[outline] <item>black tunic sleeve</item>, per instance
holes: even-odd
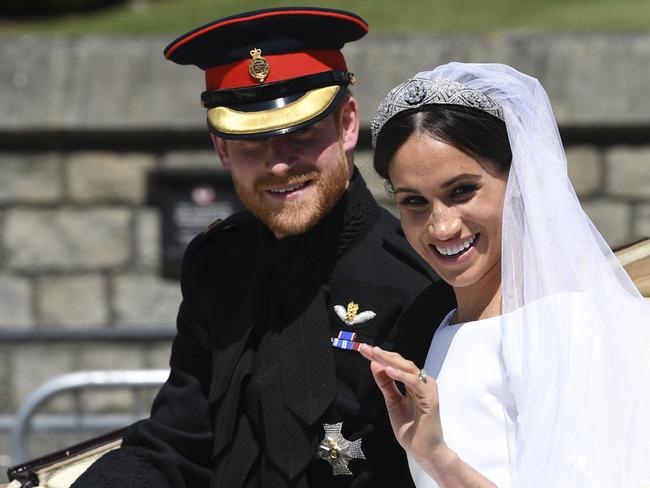
[[[183,296],[177,319],[177,333],[172,346],[170,376],[159,392],[153,404],[150,418],[134,424],[128,428],[124,436],[122,447],[107,454],[95,463],[73,484],[72,488],[94,488],[187,487],[198,488],[208,486],[211,471],[209,467],[212,441],[212,432],[207,398],[210,382],[211,358],[205,320],[201,318],[194,303],[193,277],[197,251],[200,247],[203,237],[199,236],[189,245],[184,258],[181,285]]]

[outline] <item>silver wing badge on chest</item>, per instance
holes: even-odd
[[[365,311],[358,313],[359,305],[352,301],[347,304],[347,309],[340,305],[335,305],[334,310],[339,318],[348,325],[357,325],[368,321],[372,319],[376,316],[376,313],[372,311]]]

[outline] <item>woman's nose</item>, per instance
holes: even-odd
[[[434,208],[428,220],[428,231],[434,239],[442,241],[451,239],[458,236],[461,230],[462,224],[460,217],[453,213],[442,209]]]

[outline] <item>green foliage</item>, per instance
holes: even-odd
[[[3,0],[0,10],[4,15],[11,17],[46,17],[52,15],[58,15],[71,12],[86,11],[116,4],[125,3],[125,0]]]
[[[436,33],[526,31],[637,31],[650,29],[650,0],[405,0],[401,2],[394,0],[284,0],[156,0],[129,0],[125,5],[82,15],[78,14],[48,21],[35,21],[16,23],[0,23],[0,31],[30,31],[75,34],[110,33],[155,33],[176,35],[214,19],[247,10],[295,4],[310,6],[321,6],[350,10],[359,14],[369,22],[372,32],[423,32]],[[21,3],[34,0],[1,0]]]

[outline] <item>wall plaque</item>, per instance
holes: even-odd
[[[185,248],[194,236],[203,231],[211,223],[217,219],[223,219],[243,208],[237,196],[229,173],[218,169],[156,169],[149,172],[148,185],[148,202],[160,209],[161,221],[161,271],[164,278],[176,279],[180,278],[180,269]]]

